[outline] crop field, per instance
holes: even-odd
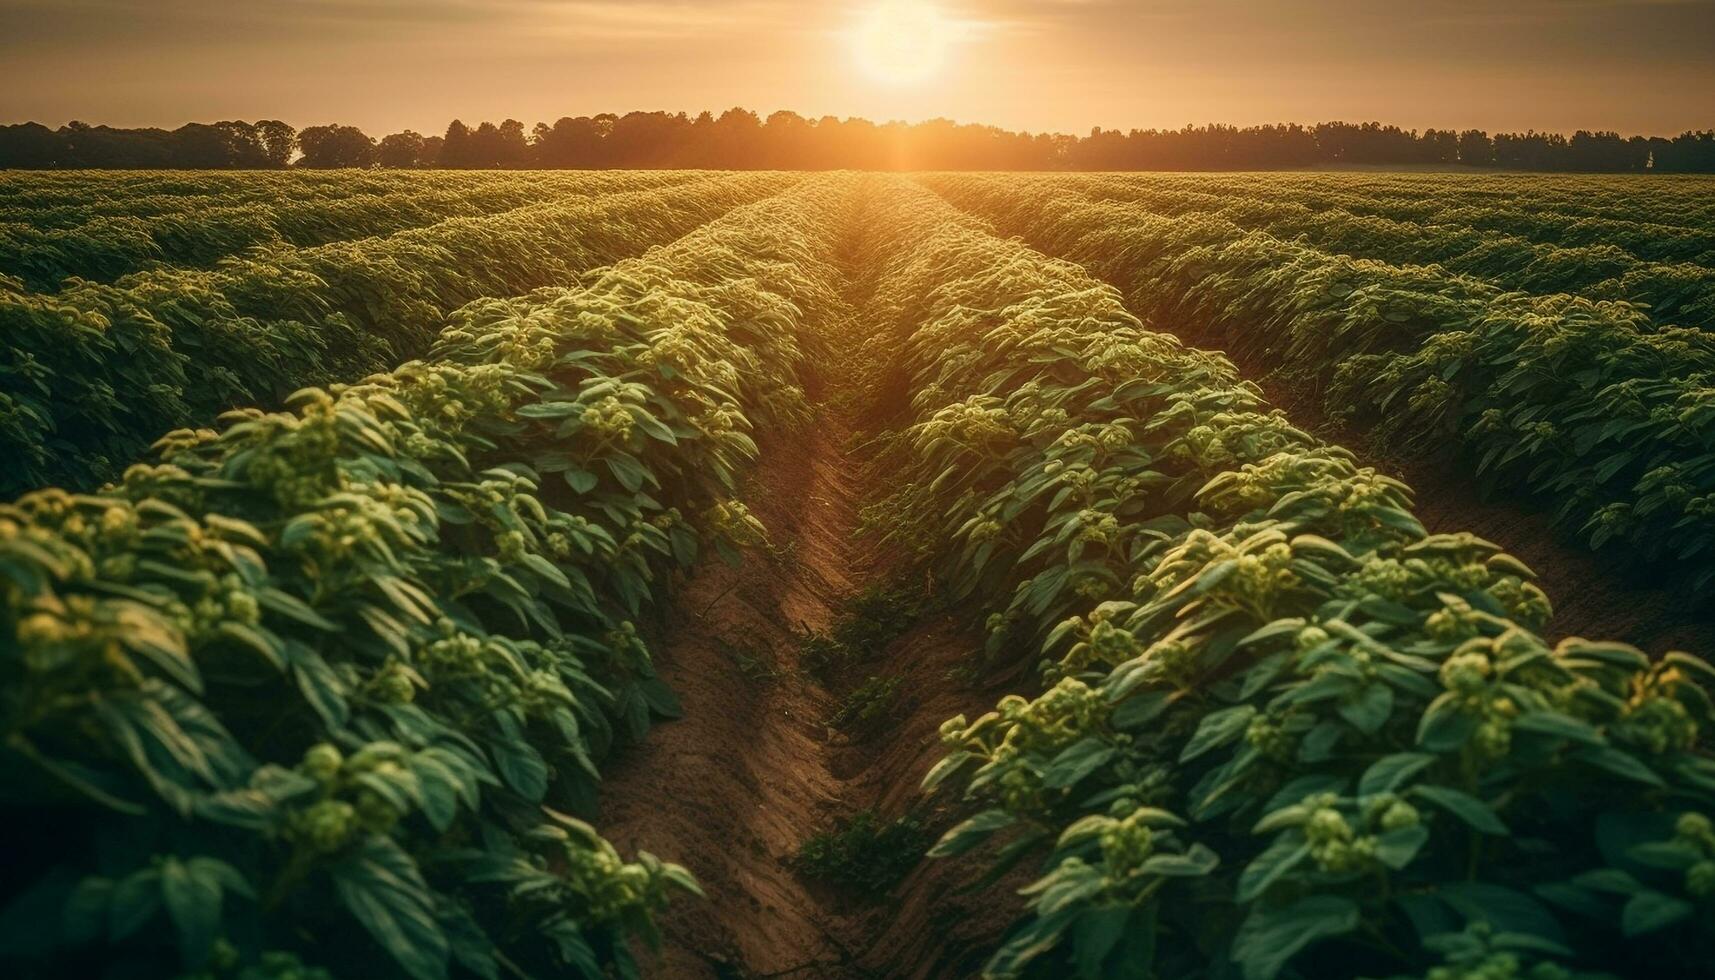
[[[287,172],[0,171],[0,803],[9,842],[0,904],[0,974],[31,980],[408,980],[659,977],[1573,980],[1715,976],[1715,626],[1715,176],[1369,172],[1199,174],[295,170]]]

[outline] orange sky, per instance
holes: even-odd
[[[747,108],[916,120],[936,115],[1030,130],[1086,131],[1091,127],[1175,127],[1187,123],[1380,119],[1400,125],[1668,133],[1715,126],[1715,0],[1419,0],[1413,3],[1286,0],[947,0],[935,4],[958,35],[939,71],[915,85],[885,85],[859,69],[853,50],[854,25],[873,2],[794,3],[764,0],[0,0],[0,120],[172,126],[190,120],[278,117],[300,126],[332,121],[354,123],[377,135],[403,127],[438,133],[451,118],[544,120],[603,111]]]

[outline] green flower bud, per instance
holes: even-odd
[[[337,777],[343,764],[343,755],[335,745],[323,742],[311,747],[304,755],[301,767],[305,775],[325,784]]]

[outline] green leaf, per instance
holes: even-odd
[[[1630,753],[1608,746],[1583,748],[1574,757],[1595,767],[1636,782],[1658,788],[1663,788],[1667,785],[1654,771]]]
[[[1420,746],[1435,752],[1449,752],[1461,748],[1474,732],[1479,721],[1476,716],[1463,710],[1457,700],[1449,693],[1441,696],[1426,709],[1419,726],[1417,741]]]
[[[1434,762],[1437,757],[1424,753],[1407,752],[1385,756],[1368,767],[1359,782],[1358,793],[1360,797],[1395,791],[1407,780]]]
[[[1348,899],[1329,895],[1313,895],[1279,909],[1256,908],[1245,920],[1234,939],[1232,949],[1233,960],[1240,966],[1245,980],[1273,980],[1294,955],[1318,941],[1351,932],[1357,928],[1361,917],[1358,906]]]
[[[1567,938],[1558,920],[1548,908],[1527,893],[1511,888],[1485,882],[1467,881],[1446,884],[1438,892],[1442,899],[1472,922],[1488,921],[1498,931],[1523,933],[1563,944]]]
[[[219,937],[222,908],[222,892],[219,882],[206,875],[193,874],[190,868],[172,857],[161,863],[161,891],[168,912],[178,930],[181,955],[186,966],[193,969],[203,964],[215,939]]]
[[[1042,785],[1049,789],[1061,789],[1074,785],[1095,771],[1114,757],[1117,749],[1097,738],[1087,737],[1062,750],[1046,767],[1042,779]]]
[[[406,973],[417,980],[443,980],[447,977],[450,948],[448,940],[433,914],[433,897],[413,861],[391,839],[371,836],[357,852],[330,869],[341,902]]]
[[[996,832],[1013,824],[1017,819],[1005,809],[990,809],[977,814],[952,828],[927,852],[930,857],[942,857],[958,855],[977,847]]]
[[[1386,684],[1378,681],[1370,684],[1360,691],[1356,698],[1341,705],[1338,712],[1346,721],[1366,735],[1373,735],[1385,725],[1392,713],[1394,702],[1393,689]]]
[[[1409,794],[1426,800],[1448,811],[1473,828],[1484,833],[1499,836],[1508,836],[1510,832],[1504,823],[1490,806],[1482,801],[1458,790],[1440,786],[1426,784],[1413,787]]]
[[[1627,902],[1622,913],[1622,930],[1627,937],[1633,937],[1664,929],[1688,918],[1696,910],[1693,905],[1683,900],[1653,890],[1638,893]]]
[[[1429,829],[1420,824],[1386,831],[1376,837],[1375,857],[1389,868],[1398,871],[1408,866],[1430,837]]]
[[[1211,849],[1201,844],[1194,844],[1183,854],[1157,854],[1147,859],[1140,868],[1144,873],[1170,877],[1193,877],[1207,875],[1219,865],[1219,856]]]
[[[1198,728],[1181,753],[1179,762],[1186,762],[1222,745],[1237,739],[1246,729],[1258,710],[1250,705],[1239,705],[1212,712],[1203,718]]]
[[[1539,710],[1521,713],[1512,723],[1514,730],[1559,737],[1596,746],[1605,745],[1605,740],[1601,733],[1584,721],[1555,711]]]
[[[1235,896],[1239,902],[1250,902],[1264,894],[1270,886],[1305,860],[1310,855],[1310,845],[1301,832],[1287,831],[1278,835],[1268,848],[1251,861],[1241,874]]]
[[[1076,917],[1076,910],[1070,910],[1049,916],[1036,918],[1010,936],[1007,943],[998,950],[988,962],[984,972],[986,976],[1007,977],[1018,976],[1031,961],[1060,945],[1063,934]]]
[[[1079,977],[1100,978],[1108,975],[1104,970],[1103,963],[1120,939],[1127,931],[1126,927],[1134,910],[1132,905],[1122,903],[1087,907],[1079,912],[1071,935]],[[1127,963],[1130,968],[1140,971],[1147,970],[1147,964]]]
[[[540,802],[545,796],[548,784],[548,767],[538,751],[522,738],[521,733],[509,733],[509,737],[489,739],[488,746],[497,770],[508,787],[529,801]]]
[[[123,939],[133,934],[155,916],[162,904],[161,874],[151,869],[134,873],[119,881],[113,890],[108,908],[108,926],[109,938],[115,940]]]

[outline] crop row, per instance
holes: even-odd
[[[302,249],[259,250],[210,270],[155,270],[126,277],[114,284],[76,283],[55,294],[35,294],[0,276],[0,330],[8,339],[0,354],[0,452],[13,462],[0,476],[0,495],[56,482],[82,488],[113,477],[163,430],[202,423],[225,408],[272,403],[299,387],[358,377],[423,352],[449,309],[484,296],[514,294],[575,279],[579,273],[667,241],[728,210],[784,188],[791,178],[741,174],[593,198],[570,198],[481,218],[458,218],[400,234]]]
[[[5,816],[11,832],[36,842],[8,870],[31,885],[0,917],[0,958],[17,977],[91,975],[122,961],[128,977],[278,975],[336,949],[349,977],[635,975],[627,937],[653,937],[652,915],[672,893],[696,888],[686,872],[643,853],[627,862],[588,825],[563,811],[590,809],[600,755],[675,707],[632,623],[709,541],[726,554],[764,533],[733,496],[736,473],[757,452],[748,432],[801,422],[809,327],[838,308],[830,226],[844,196],[827,180],[739,209],[644,257],[622,262],[584,285],[474,303],[454,315],[428,357],[353,386],[299,391],[287,412],[237,411],[217,431],[178,431],[162,440],[159,464],[133,466],[118,485],[93,496],[41,490],[0,508],[0,635],[17,638],[0,657]]]
[[[1539,633],[1551,607],[1522,564],[1471,534],[1426,534],[1404,487],[1290,425],[1224,359],[1144,328],[1110,285],[988,231],[928,196],[901,187],[892,215],[871,218],[879,240],[917,243],[880,259],[878,350],[900,351],[910,411],[888,447],[900,488],[874,514],[903,541],[925,542],[952,587],[990,609],[991,655],[1040,644],[1045,693],[1004,698],[992,713],[943,725],[947,754],[926,783],[961,787],[979,812],[947,833],[932,853],[947,857],[984,847],[1000,871],[1034,856],[1045,863],[1025,894],[1032,913],[988,964],[989,976],[1204,977],[1463,976],[1692,975],[1708,961],[1715,888],[1715,766],[1706,755],[1711,667],[1678,652],[1655,663],[1625,644],[1569,639],[1551,648]]]
[[[1457,445],[1485,483],[1542,499],[1555,518],[1595,549],[1606,547],[1626,561],[1675,563],[1679,582],[1706,591],[1715,581],[1715,334],[1686,328],[1658,328],[1631,305],[1572,297],[1511,294],[1431,268],[1350,259],[1219,222],[1168,219],[1119,205],[1091,205],[1044,182],[1029,194],[973,178],[936,181],[943,194],[1056,254],[1076,259],[1124,291],[1131,309],[1153,324],[1210,338],[1243,359],[1276,366],[1313,388],[1331,413],[1358,422],[1397,447],[1419,451]]]
[[[1512,232],[1556,244],[1598,244],[1618,238],[1647,249],[1649,236],[1664,236],[1667,247],[1682,247],[1686,236],[1699,238],[1705,243],[1697,251],[1709,249],[1710,223],[1715,220],[1715,183],[1700,177],[1654,177],[1641,180],[1624,177],[1600,176],[1305,173],[1162,175],[1138,179],[1180,189],[1344,208],[1351,211],[1428,224],[1459,223],[1460,215],[1508,215],[1517,220]]]
[[[454,189],[482,184],[494,179],[494,174],[471,172],[355,171],[288,171],[11,171],[0,174],[0,207],[11,214],[21,214],[29,223],[50,228],[79,223],[94,215],[144,215],[231,203],[274,202],[291,198],[328,200],[359,195],[394,194],[430,187]]]
[[[1647,307],[1655,323],[1715,328],[1715,239],[1705,234],[1690,236],[1676,249],[1660,234],[1645,233],[1638,239],[1661,247],[1645,250],[1672,257],[1659,261],[1641,259],[1620,245],[1625,239],[1616,233],[1593,243],[1567,245],[1533,242],[1521,234],[1529,209],[1485,211],[1465,224],[1422,223],[1365,213],[1376,208],[1357,196],[1319,202],[1313,193],[1294,199],[1293,178],[1282,178],[1270,193],[1259,196],[1176,190],[1141,179],[1068,180],[1064,186],[1087,190],[1094,200],[1122,202],[1161,216],[1230,223],[1247,231],[1259,231],[1287,241],[1301,236],[1318,251],[1397,264],[1435,264],[1453,273],[1468,275],[1504,288],[1537,294],[1574,293],[1593,299],[1627,300]]]
[[[1161,187],[1342,211],[1423,225],[1448,225],[1517,236],[1529,241],[1564,246],[1611,246],[1650,261],[1695,261],[1715,250],[1709,223],[1715,220],[1715,185],[1699,179],[1638,181],[1610,178],[1576,178],[1564,185],[1552,180],[1503,177],[1475,178],[1433,175],[1330,181],[1319,175],[1251,175],[1239,177],[1213,176],[1206,180],[1162,178]]]
[[[526,180],[510,174],[452,189],[401,190],[392,194],[300,199],[285,195],[271,201],[238,203],[220,200],[160,215],[102,215],[69,227],[47,228],[32,218],[0,210],[0,274],[15,276],[31,289],[50,292],[70,276],[106,282],[151,265],[204,266],[248,248],[263,246],[311,246],[390,233],[458,217],[476,217],[567,197],[642,190],[686,181],[696,175],[628,174],[579,174],[576,179]]]

